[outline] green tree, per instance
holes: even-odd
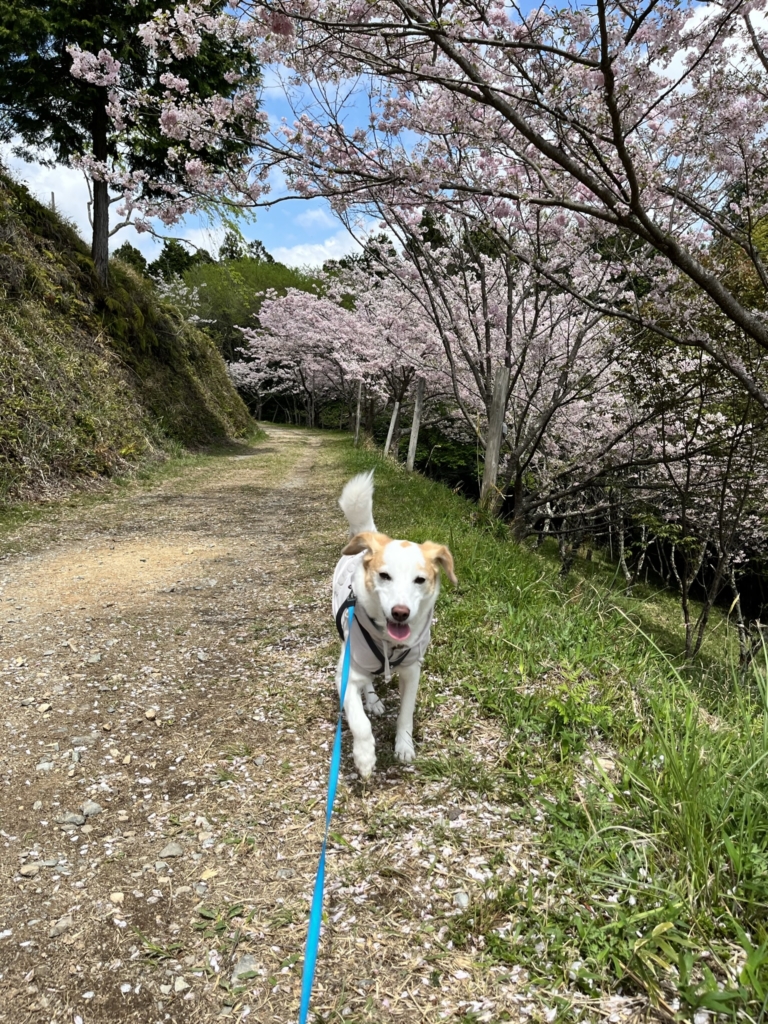
[[[266,249],[263,243],[259,240],[251,240],[247,246],[247,254],[248,258],[261,262],[273,264],[275,261],[272,255]]]
[[[318,286],[317,280],[306,272],[286,266],[271,259],[257,260],[251,257],[195,266],[184,274],[184,282],[191,288],[198,289],[197,312],[227,361],[237,358],[237,352],[243,343],[241,327],[253,326],[265,293],[272,290],[284,295],[289,288],[315,292]]]
[[[141,274],[146,275],[148,271],[148,266],[147,261],[139,249],[132,245],[130,242],[126,241],[113,253],[113,258],[119,259],[123,262],[129,264]]]
[[[180,241],[173,239],[166,239],[162,250],[158,257],[148,266],[148,273],[153,276],[159,276],[166,280],[176,276],[181,277],[190,269],[201,264],[209,264],[214,262],[208,251],[201,249],[192,254]]]
[[[243,259],[246,255],[246,250],[244,242],[241,235],[237,232],[233,230],[228,230],[225,234],[218,252],[218,259],[223,262]]]
[[[166,63],[154,60],[137,32],[142,24],[151,21],[157,5],[153,0],[18,0],[0,0],[0,139],[17,142],[17,153],[37,162],[70,164],[86,156],[108,165],[143,174],[141,198],[163,199],[163,185],[185,186],[185,155],[202,160],[208,166],[222,169],[248,150],[247,134],[231,133],[193,151],[161,134],[157,109],[166,89],[160,77],[168,73],[188,81],[190,97],[202,99],[218,94],[228,97],[258,81],[259,70],[251,51],[243,44],[211,34],[204,36],[198,53],[193,56],[169,55]],[[107,284],[110,197],[107,181],[92,180],[92,254],[98,279]],[[73,76],[70,45],[97,54],[105,48],[120,65],[118,83],[96,84]],[[111,88],[144,89],[151,102],[138,110],[119,131],[107,112]],[[224,0],[214,0],[210,10],[215,14],[225,10]],[[233,73],[240,76],[234,85],[229,82]]]
[[[247,243],[236,230],[227,230],[218,253],[219,260],[223,262],[247,259],[251,259],[258,262],[275,263],[274,259],[260,240],[253,240]]]

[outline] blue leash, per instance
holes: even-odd
[[[342,729],[342,713],[350,669],[351,631],[354,615],[354,603],[348,607],[347,630],[347,638],[345,647],[340,690],[340,704],[330,768],[326,809],[325,829],[317,871],[311,906],[302,978],[302,987],[299,1017],[299,1024],[306,1024],[308,1016],[319,943],[322,915],[326,853],[327,843],[340,770]]]

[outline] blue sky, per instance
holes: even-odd
[[[321,200],[290,200],[257,211],[256,220],[241,223],[241,230],[246,239],[260,239],[275,258],[291,266],[319,266],[327,259],[340,257],[359,248],[341,223],[333,216],[327,203]],[[91,241],[87,213],[88,192],[82,173],[65,167],[48,168],[22,161],[12,156],[10,146],[0,150],[0,159],[42,202],[49,204],[53,193],[57,209],[75,224],[83,238]],[[190,217],[169,230],[158,224],[161,233],[189,240],[215,254],[225,230],[199,217]],[[263,106],[273,120],[294,119],[278,78],[268,73],[263,94]],[[139,234],[130,226],[117,233],[111,240],[111,248],[116,248],[126,240],[136,245],[150,261],[158,254],[163,244],[147,234]],[[281,194],[280,184],[276,183],[272,196]]]

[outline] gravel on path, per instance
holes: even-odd
[[[333,673],[338,648],[330,612],[330,575],[346,534],[336,501],[342,482],[339,436],[272,427],[266,441],[239,455],[217,456],[182,476],[48,516],[0,542],[0,685],[3,731],[0,770],[0,1019],[21,1022],[191,1022],[224,1019],[281,1022],[295,1021],[308,910],[321,835],[328,765],[336,712]],[[406,1021],[542,1019],[519,989],[526,972],[509,965],[486,966],[470,941],[455,947],[453,929],[510,877],[546,881],[546,867],[532,860],[530,837],[502,802],[457,790],[449,778],[426,778],[389,758],[396,711],[396,690],[383,695],[388,714],[377,725],[382,751],[373,781],[363,788],[354,771],[347,742],[327,872],[326,914],[312,1006],[322,1020]],[[439,754],[450,740],[493,767],[505,746],[492,724],[476,719],[468,729],[460,695],[428,672],[418,734],[421,757]]]

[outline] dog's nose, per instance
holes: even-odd
[[[410,609],[406,606],[402,605],[398,605],[392,607],[392,616],[395,622],[405,622],[408,618],[410,614]]]

